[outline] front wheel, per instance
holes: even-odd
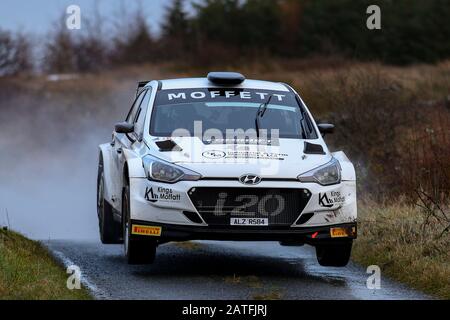
[[[129,194],[129,186],[125,186],[123,189],[122,204],[122,213],[124,222],[123,225],[124,249],[125,255],[127,259],[128,264],[150,264],[154,262],[155,257],[156,253],[157,243],[154,239],[150,239],[145,236],[133,237],[130,231],[131,230],[131,226]]]
[[[326,244],[316,245],[316,256],[318,261],[321,266],[339,267],[343,267],[347,265],[350,259],[352,246],[352,242],[351,241],[347,242],[334,244]]]

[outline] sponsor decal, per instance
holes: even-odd
[[[235,138],[217,138],[207,139],[202,142],[207,145],[214,144],[233,144],[254,145],[277,146],[279,146],[279,140],[278,138],[274,139],[258,138],[239,138],[233,137]]]
[[[330,228],[330,235],[332,238],[347,237],[349,236],[348,232],[346,228]]]
[[[343,228],[341,227],[338,227],[334,228],[330,228],[330,235],[332,238],[345,237],[356,237],[357,231],[356,232],[356,227],[347,227]]]
[[[161,236],[161,234],[162,228],[157,226],[152,226],[136,225],[132,225],[132,231],[131,233],[135,235],[155,236]]]
[[[271,95],[272,97],[272,103],[281,103],[288,106],[290,105],[294,106],[297,105],[295,95],[291,93],[270,90],[246,89],[197,88],[195,89],[180,89],[162,90],[156,95],[155,106],[184,103],[203,102],[237,102],[260,103],[266,102]]]
[[[226,158],[245,159],[253,159],[274,160],[284,160],[284,158],[288,156],[287,154],[273,153],[268,152],[248,151],[231,151],[227,154]]]
[[[155,188],[151,187],[146,187],[145,194],[145,199],[148,201],[153,203],[158,201],[167,202],[179,202],[181,199],[181,193],[177,192],[170,188],[160,187]]]
[[[227,151],[227,152],[215,150],[208,151],[202,152],[202,156],[209,159],[219,159],[223,158],[234,159],[253,159],[274,160],[283,160],[289,155],[280,153],[263,152],[255,151]]]
[[[150,188],[146,187],[145,194],[145,199],[148,201],[152,202],[156,202],[158,200],[158,196],[153,192],[153,188]]]
[[[202,156],[209,159],[219,159],[224,158],[226,157],[226,153],[222,151],[212,150],[208,151],[206,151],[202,153]]]
[[[166,98],[168,101],[177,100],[207,100],[209,101],[217,99],[225,99],[238,98],[242,100],[258,100],[265,101],[269,96],[268,92],[249,91],[227,90],[205,90],[199,89],[194,91],[190,90],[184,91],[174,91],[166,93]],[[277,98],[280,103],[286,98],[286,94],[280,94],[272,93],[273,97]]]
[[[330,208],[336,205],[342,205],[345,201],[345,196],[342,196],[340,191],[330,191],[332,192],[324,193],[319,193],[319,205],[323,207]]]

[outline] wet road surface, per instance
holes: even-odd
[[[428,299],[429,297],[382,277],[380,290],[370,290],[365,287],[368,275],[363,268],[352,263],[344,268],[327,268],[319,266],[316,261],[314,248],[308,246],[300,247],[283,247],[275,242],[221,242],[205,241],[165,244],[159,247],[155,263],[147,266],[131,266],[126,263],[121,245],[103,245],[94,241],[49,241],[45,243],[64,264],[74,264],[80,267],[84,282],[98,299],[224,299],[228,300],[239,299]]]

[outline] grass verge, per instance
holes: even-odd
[[[15,232],[0,229],[0,299],[15,300],[31,300],[60,299],[64,300],[75,299],[91,299],[89,293],[83,288],[80,290],[69,290],[66,286],[68,275],[65,271],[39,242],[29,240]]]
[[[381,269],[382,274],[429,294],[445,299],[450,299],[450,255],[449,251],[450,243],[450,234],[446,232],[442,233],[443,227],[438,221],[426,216],[422,209],[400,203],[392,205],[385,205],[365,204],[360,207],[359,214],[359,222],[358,238],[355,242],[352,256],[353,260],[363,265],[378,265]]]

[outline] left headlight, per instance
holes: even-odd
[[[182,180],[187,181],[195,181],[200,179],[201,175],[193,171],[173,164],[168,162],[163,161],[152,156],[146,156],[142,159],[145,172],[148,179],[168,183],[174,183]]]
[[[333,158],[330,162],[324,165],[312,170],[302,174],[298,176],[298,180],[302,182],[314,182],[326,186],[341,183],[341,167],[338,160]]]

